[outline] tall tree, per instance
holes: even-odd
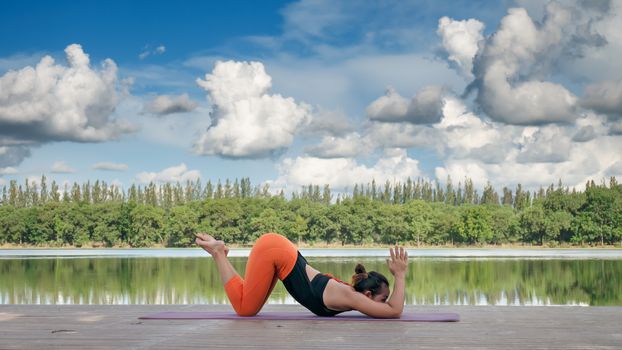
[[[48,201],[49,197],[46,179],[45,175],[42,175],[40,183],[41,184],[40,197],[40,201],[43,205],[44,204]]]
[[[448,174],[446,184],[446,188],[445,193],[446,191],[445,203],[449,205],[456,205],[456,197],[451,178],[450,174],[449,176]]]

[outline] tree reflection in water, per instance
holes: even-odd
[[[0,304],[223,304],[228,302],[213,260],[205,258],[52,258],[30,259],[0,259]],[[406,304],[444,305],[622,305],[622,260],[518,259],[460,259],[416,258],[411,260],[407,281]],[[309,263],[321,271],[330,273],[343,280],[349,280],[356,262],[362,262],[368,270],[376,270],[390,277],[383,258],[345,258],[309,257]],[[277,283],[268,303],[295,303],[281,283]],[[231,258],[234,267],[243,275],[246,258]]]

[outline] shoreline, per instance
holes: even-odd
[[[622,249],[592,248],[541,248],[531,249],[523,247],[522,249],[502,248],[461,248],[457,249],[447,248],[406,248],[411,259],[423,258],[446,259],[612,259],[617,260],[622,259]],[[0,249],[0,260],[8,259],[67,258],[100,258],[113,257],[152,258],[211,258],[202,248],[101,248],[75,249],[57,248],[53,249],[41,248],[29,249]],[[298,247],[299,251],[307,258],[371,258],[385,258],[389,255],[388,248],[314,248]],[[252,250],[248,247],[242,248],[231,248],[228,257],[233,258],[247,258]]]
[[[622,245],[597,245],[593,246],[587,245],[556,245],[558,244],[547,245],[505,244],[495,245],[415,245],[398,243],[401,246],[408,249],[418,249],[422,250],[439,249],[467,250],[480,249],[484,250],[497,249],[501,250],[505,249],[522,250],[557,249],[561,250],[570,249],[592,250],[613,249],[622,249]],[[117,245],[109,247],[107,246],[93,243],[81,246],[67,245],[50,245],[6,244],[0,244],[0,249],[7,250],[96,250],[158,250],[162,249],[181,250],[188,250],[199,249],[195,246],[189,247],[168,247],[164,245],[155,245],[143,247],[132,247],[128,245]],[[295,243],[298,248],[311,250],[316,249],[364,250],[367,249],[388,249],[394,245],[368,244],[362,245],[320,244],[309,244],[302,242],[300,243]],[[248,249],[252,248],[252,244],[227,244],[230,249]]]

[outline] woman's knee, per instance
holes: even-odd
[[[239,316],[246,317],[255,316],[259,311],[260,310],[245,309],[241,309],[239,310],[235,310],[237,315]]]
[[[286,238],[282,235],[277,233],[272,232],[268,232],[261,235],[258,239],[259,241],[259,239],[280,238]]]
[[[270,232],[272,233],[265,233],[260,236],[256,241],[255,244],[259,243],[260,242],[272,242],[276,243],[278,242],[283,243],[289,240],[284,236],[280,234]]]

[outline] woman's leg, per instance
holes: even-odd
[[[226,293],[236,313],[242,316],[251,316],[257,314],[266,302],[276,283],[277,279],[284,279],[293,268],[297,258],[297,248],[286,237],[273,233],[269,233],[261,236],[256,242],[249,255],[244,279],[238,274],[228,260],[223,250],[211,252],[206,248],[214,258],[223,282]],[[197,240],[198,245],[203,245]]]

